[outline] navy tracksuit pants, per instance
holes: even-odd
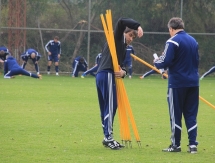
[[[117,107],[117,99],[116,90],[115,77],[113,73],[114,72],[102,71],[96,75],[96,82],[98,97],[100,107],[100,111],[102,124],[104,136],[108,139],[108,138],[112,137],[113,131],[113,125],[114,117],[116,113]]]
[[[199,87],[188,87],[184,88],[169,88],[168,91],[167,97],[169,108],[170,119],[171,127],[171,133],[172,131],[171,140],[172,144],[175,145],[180,146],[181,136],[182,125],[181,120],[182,120],[182,116],[183,114],[187,130],[189,142],[189,145],[196,145],[198,144],[196,140],[197,134],[197,117],[199,101]]]

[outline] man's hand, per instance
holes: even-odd
[[[48,55],[51,55],[51,52],[48,52]]]
[[[137,33],[138,31],[138,36],[139,38],[143,36],[143,30],[141,26],[140,27],[139,25],[138,29]]]
[[[119,71],[115,72],[114,71],[115,77],[120,78],[124,77],[126,74],[126,72],[124,70],[123,71],[119,65]]]
[[[58,54],[58,58],[60,58],[60,54]]]

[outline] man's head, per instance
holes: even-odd
[[[0,56],[3,56],[5,53],[5,51],[1,50],[0,52]]]
[[[54,37],[54,42],[58,42],[59,41],[59,37],[57,36]]]
[[[174,17],[170,19],[167,25],[169,29],[169,32],[171,36],[174,36],[176,32],[177,33],[179,31],[184,30],[184,23],[182,19],[178,17]]]
[[[80,63],[84,63],[84,58],[82,56],[79,60]]]
[[[128,45],[131,44],[131,43],[133,40],[134,39],[137,37],[137,31],[129,28],[127,26],[124,32],[125,37],[126,41],[127,46]]]
[[[31,57],[33,60],[36,56],[36,54],[35,53],[31,53]]]

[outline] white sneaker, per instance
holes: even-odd
[[[129,79],[131,79],[131,76],[129,76]]]
[[[38,75],[41,73],[37,72],[37,76]]]
[[[50,75],[50,71],[48,71],[47,74]]]
[[[59,73],[56,73],[56,76],[59,76]]]

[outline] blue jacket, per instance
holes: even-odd
[[[72,65],[73,69],[76,69],[78,65],[79,67],[80,65],[84,67],[88,67],[88,65],[86,61],[83,57],[79,56],[75,58]],[[80,60],[82,57],[84,61],[82,64],[80,61]]]
[[[168,68],[168,87],[171,88],[192,87],[199,86],[199,76],[198,71],[199,59],[198,48],[198,44],[194,38],[186,33],[185,31],[180,31],[177,33],[166,42],[165,48],[163,53],[155,63],[155,66],[159,69],[164,68],[164,69]]]
[[[52,55],[56,55],[61,54],[61,45],[60,41],[54,42],[54,40],[50,40],[45,46],[45,48],[47,52],[51,52]]]
[[[29,58],[31,58],[31,54],[34,53],[36,54],[36,60],[39,60],[41,56],[35,49],[27,49],[22,55],[21,53],[21,57],[25,57],[25,56]]]
[[[16,59],[11,56],[10,56],[5,60],[4,65],[4,75],[9,71],[13,70],[11,69],[21,68],[17,62]]]

